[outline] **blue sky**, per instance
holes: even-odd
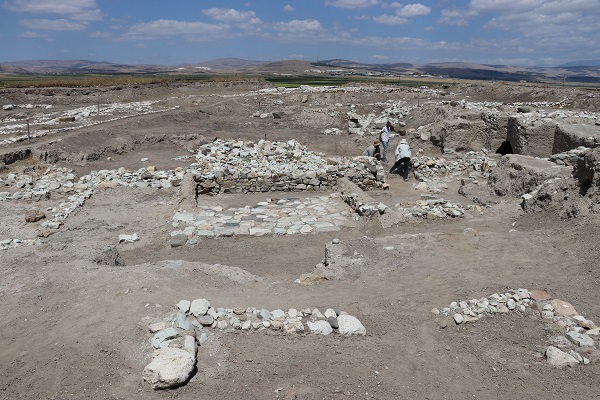
[[[0,62],[43,59],[61,60],[80,59],[121,63],[175,65],[228,57],[267,61],[290,59],[310,60],[339,58],[369,63],[408,62],[418,64],[455,61],[522,66],[554,66],[570,61],[600,59],[600,0],[445,0],[410,2],[371,0],[258,0],[249,1],[173,0],[168,2],[151,0],[0,0]]]

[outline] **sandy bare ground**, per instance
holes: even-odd
[[[599,217],[562,221],[552,214],[522,214],[517,198],[497,198],[497,204],[480,212],[470,211],[461,219],[404,223],[385,229],[375,220],[365,220],[337,232],[292,236],[230,237],[202,240],[197,246],[169,247],[173,213],[180,208],[177,188],[162,190],[117,187],[99,190],[41,245],[0,251],[0,300],[3,312],[0,321],[0,397],[8,399],[198,399],[348,399],[492,399],[503,398],[592,399],[598,397],[600,363],[555,370],[543,359],[543,352],[559,329],[532,312],[502,314],[465,325],[440,327],[441,318],[429,312],[455,301],[485,296],[515,288],[540,289],[573,304],[581,314],[600,323]],[[325,137],[321,133],[334,117],[307,118],[326,104],[349,102],[367,104],[381,100],[381,94],[315,94],[306,106],[297,95],[271,106],[288,110],[284,119],[250,119],[257,106],[255,97],[223,97],[232,93],[247,93],[251,88],[216,88],[203,86],[119,91],[126,101],[160,100],[163,107],[180,106],[170,111],[129,118],[68,131],[44,139],[9,146],[1,151],[28,148],[59,155],[57,163],[81,174],[105,168],[141,168],[143,157],[160,169],[173,169],[186,163],[175,158],[214,138],[273,139],[296,138],[312,150],[331,155],[358,154],[371,138],[348,136]],[[186,385],[175,390],[154,391],[140,376],[152,353],[145,317],[165,318],[180,299],[207,298],[217,307],[252,307],[272,309],[337,308],[358,317],[367,329],[366,337],[284,335],[280,332],[226,333],[211,329],[208,341],[199,348],[197,371]],[[301,286],[293,281],[322,261],[325,244],[338,237],[347,255],[359,260],[342,279]],[[40,226],[25,223],[24,212],[41,204],[14,201],[0,203],[0,237],[35,238]],[[412,184],[391,175],[389,191],[375,191],[369,195],[389,206],[421,196]],[[127,266],[102,266],[92,261],[107,245],[117,247]],[[271,194],[231,195],[216,198],[219,202],[236,206],[258,203]],[[45,162],[34,158],[11,164],[2,174],[22,171]],[[452,182],[441,196],[465,205],[469,201],[457,193],[458,182]],[[134,243],[118,243],[118,235],[137,232],[141,239]],[[77,154],[98,154],[94,159],[77,159]],[[398,93],[389,96],[415,98],[413,94]]]

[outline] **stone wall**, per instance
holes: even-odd
[[[197,162],[190,166],[194,177],[197,195],[212,195],[222,193],[247,193],[281,191],[287,192],[296,191],[333,191],[341,177],[345,177],[364,190],[382,187],[385,180],[385,174],[382,166],[373,157],[331,158],[327,159],[309,151],[305,147],[293,140],[285,142],[273,142],[262,140],[258,142],[228,141],[217,141],[201,146],[196,156]]]

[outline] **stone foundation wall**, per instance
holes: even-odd
[[[237,141],[224,142],[218,141],[202,146],[196,157],[198,162],[192,165],[192,171],[196,185],[196,195],[213,195],[221,193],[250,193],[280,191],[284,192],[303,191],[330,191],[335,189],[340,178],[345,177],[364,190],[382,187],[385,180],[385,174],[382,166],[373,157],[331,158],[326,159],[310,152],[296,141],[280,142],[261,141],[257,143]]]

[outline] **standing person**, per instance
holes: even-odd
[[[381,158],[380,146],[380,142],[376,139],[373,144],[367,147],[363,153],[362,154],[363,156],[367,156],[374,157],[379,161]]]
[[[383,145],[383,155],[382,159],[383,161],[387,161],[386,155],[390,136],[390,132],[395,130],[390,121],[387,121],[386,125],[382,128],[381,133],[380,131],[379,139]]]
[[[399,144],[396,148],[395,155],[395,163],[392,167],[389,172],[393,173],[394,170],[398,170],[406,182],[408,179],[408,174],[411,158],[411,151],[406,139],[402,139]]]

